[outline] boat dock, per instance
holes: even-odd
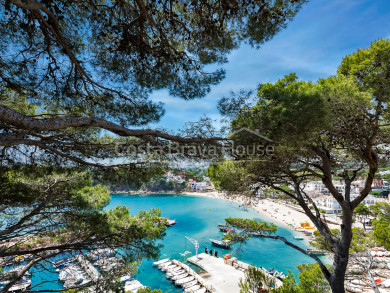
[[[211,292],[211,286],[208,285],[203,278],[198,275],[194,270],[187,265],[180,262],[176,260],[165,259],[153,263],[153,265],[159,267],[157,268],[163,272],[166,272],[166,277],[173,283],[177,286],[181,286],[185,293],[202,293]]]
[[[240,261],[236,261],[234,266],[228,262],[226,264],[224,258],[218,258],[205,253],[201,253],[198,257],[194,256],[188,259],[188,263],[189,262],[201,268],[208,273],[202,276],[207,283],[212,292],[218,293],[235,292],[240,292],[239,284],[240,278],[245,279],[245,272],[250,266],[250,265]],[[282,283],[279,279],[275,278],[270,275],[270,277],[275,279],[275,286],[278,287],[282,285]]]
[[[100,274],[94,266],[81,254],[80,254],[76,256],[76,260],[77,260],[81,267],[88,276],[93,282],[95,282],[100,278]]]

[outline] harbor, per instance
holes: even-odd
[[[255,219],[261,219],[262,215],[251,209],[245,210],[239,204],[224,200],[204,197],[160,195],[146,197],[113,195],[109,208],[119,205],[129,206],[132,212],[136,213],[140,210],[147,210],[155,206],[159,206],[162,212],[162,217],[169,219],[175,219],[176,223],[168,228],[161,251],[161,259],[176,260],[195,271],[198,277],[203,283],[188,279],[186,283],[179,286],[174,283],[167,276],[167,270],[163,273],[152,264],[157,260],[143,260],[137,273],[130,276],[122,276],[121,281],[124,285],[126,291],[135,292],[146,285],[154,289],[160,289],[165,293],[179,293],[206,288],[217,290],[224,282],[224,275],[234,274],[237,288],[238,280],[244,276],[244,271],[231,266],[223,265],[219,274],[215,273],[219,265],[224,263],[224,255],[229,254],[238,259],[238,264],[243,263],[266,268],[269,272],[273,269],[286,273],[290,269],[297,275],[296,265],[305,262],[313,262],[309,257],[299,254],[279,241],[258,237],[254,237],[248,240],[243,251],[237,251],[238,245],[229,245],[225,247],[221,244],[225,227],[218,225],[224,222],[226,215],[234,217],[245,217]],[[91,280],[99,278],[99,274],[109,271],[116,267],[120,260],[114,251],[97,249],[83,256],[71,255],[59,256],[51,261],[53,267],[48,266],[48,271],[45,276],[50,282],[42,283],[41,274],[33,269],[29,271],[32,275],[19,283],[13,288],[26,287],[30,290],[57,290],[68,289],[75,285],[88,285]],[[214,262],[209,264],[197,263],[198,267],[204,266],[203,270],[198,270],[186,260],[192,260],[196,254],[196,246],[190,239],[198,241],[198,250],[204,252],[206,247],[214,253],[212,257],[206,257]],[[297,244],[305,246],[304,241],[293,238],[303,234],[290,228],[279,227],[278,234]],[[19,266],[14,268],[7,266],[7,259],[3,259],[5,270],[20,270],[26,263],[21,261]],[[274,256],[279,253],[284,255],[283,262]],[[179,270],[168,272],[173,275],[184,272]],[[233,278],[227,277],[225,282],[229,282]],[[216,266],[213,271],[212,264]],[[228,292],[240,292],[236,290]]]
[[[202,277],[205,281],[211,292],[221,293],[228,292],[240,292],[239,284],[240,280],[245,278],[245,271],[251,267],[250,265],[234,258],[229,261],[225,258],[219,258],[206,253],[202,253],[197,256],[189,257],[188,262],[200,267],[206,272]],[[282,282],[278,279],[270,275],[264,269],[258,268],[274,280],[276,288],[282,285]]]
[[[216,286],[210,282],[205,269],[197,271],[195,266],[186,261],[196,256],[196,246],[186,236],[198,242],[199,256],[208,248],[208,253],[213,249],[213,259],[223,263],[225,254],[230,254],[239,261],[259,268],[263,267],[269,271],[275,270],[287,274],[289,268],[294,274],[298,275],[297,265],[303,263],[313,263],[312,259],[287,246],[281,241],[259,237],[251,237],[245,244],[242,250],[239,250],[239,244],[232,244],[229,249],[217,246],[210,240],[221,241],[226,232],[222,231],[225,227],[220,226],[228,214],[231,217],[243,217],[262,220],[262,213],[249,208],[247,209],[234,202],[220,199],[206,197],[161,195],[152,195],[145,197],[133,195],[127,196],[113,195],[111,205],[127,204],[132,211],[147,210],[154,206],[158,206],[162,212],[161,216],[171,219],[176,219],[176,224],[168,229],[164,241],[164,246],[161,252],[161,259],[177,260],[184,264],[190,265],[205,282],[205,285]],[[145,260],[141,265],[139,271],[134,277],[144,285],[149,286],[153,289],[159,288],[165,293],[180,293],[184,291],[183,287],[174,285],[166,275],[153,264],[157,260]],[[306,241],[298,240],[293,237],[303,234],[289,227],[280,226],[277,233],[298,245],[308,248]],[[236,280],[244,276],[244,271],[230,267],[226,268],[237,275]],[[283,260],[274,256],[283,254]],[[238,293],[240,289],[226,292]],[[218,258],[214,258],[216,251]],[[238,288],[238,280],[235,287]]]

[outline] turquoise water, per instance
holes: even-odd
[[[112,199],[107,209],[120,205],[125,205],[129,207],[132,214],[136,214],[139,210],[148,210],[154,207],[159,208],[164,216],[176,220],[177,224],[168,228],[163,243],[164,247],[160,253],[184,261],[180,254],[187,250],[192,252],[191,256],[195,254],[195,250],[193,244],[186,240],[185,235],[198,240],[200,245],[199,252],[204,252],[205,247],[214,249],[208,239],[219,239],[223,237],[223,233],[217,228],[217,224],[224,223],[224,219],[228,217],[238,217],[262,220],[261,214],[251,209],[244,208],[233,202],[218,199],[202,197],[166,195],[152,195],[145,197],[130,195],[112,195]],[[298,272],[296,268],[297,264],[313,262],[310,258],[289,247],[279,240],[252,238],[240,248],[237,244],[229,253],[241,260],[254,265],[263,267],[267,269],[274,268],[287,274],[289,268],[296,276]],[[181,288],[176,288],[165,278],[165,274],[152,266],[153,260],[144,260],[136,277],[143,285],[161,289],[165,293],[183,292]],[[33,290],[53,290],[63,288],[58,280],[58,273],[44,272],[40,269],[34,269],[32,279],[32,286],[41,284]],[[284,237],[304,247],[303,241],[293,239],[294,231],[279,226],[277,234]],[[228,251],[217,248],[220,257]]]
[[[216,249],[210,245],[209,239],[219,239],[223,237],[223,233],[217,228],[217,224],[224,223],[224,219],[228,217],[238,217],[262,220],[261,214],[251,209],[244,208],[233,202],[218,199],[202,197],[166,195],[152,195],[145,197],[130,195],[112,195],[112,200],[108,208],[112,208],[118,205],[127,205],[133,215],[141,210],[147,210],[156,207],[160,209],[164,217],[176,219],[177,224],[168,228],[163,242],[164,246],[162,253],[174,258],[184,260],[180,254],[187,250],[192,252],[191,256],[195,254],[195,250],[193,244],[186,240],[185,235],[198,240],[200,245],[199,252],[204,252],[205,247]],[[273,268],[280,270],[287,274],[289,268],[296,276],[298,272],[296,268],[297,264],[313,262],[311,258],[300,253],[278,240],[259,238],[252,238],[240,248],[237,244],[230,253],[245,262],[268,269]],[[145,260],[142,264],[138,273],[135,277],[144,285],[160,289],[164,292],[182,292],[181,288],[175,288],[170,282],[166,280],[165,275],[152,265],[153,260]],[[279,226],[277,234],[284,237],[297,244],[304,246],[303,241],[293,240],[294,231]],[[228,251],[217,248],[220,257]]]

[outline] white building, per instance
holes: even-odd
[[[328,195],[324,195],[314,199],[314,203],[315,203],[319,210],[326,210],[324,211],[328,214],[336,214],[341,212],[341,207],[337,201],[333,196]]]
[[[319,210],[324,210],[328,214],[334,214],[341,213],[342,209],[336,199],[329,195],[325,195],[314,199],[314,201]],[[364,204],[368,206],[374,205],[377,202],[388,202],[388,200],[381,198],[377,198],[371,195],[369,195],[361,202]],[[358,194],[354,194],[352,195],[351,196],[351,201],[358,197]]]

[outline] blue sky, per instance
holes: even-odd
[[[288,73],[296,72],[301,80],[315,80],[335,74],[343,57],[354,52],[359,48],[369,47],[371,42],[379,38],[390,38],[390,0],[311,0],[298,13],[293,21],[289,23],[288,27],[271,40],[257,50],[245,45],[231,53],[229,57],[229,63],[223,65],[226,71],[226,78],[218,85],[213,87],[211,91],[205,98],[187,101],[171,97],[164,91],[155,92],[152,96],[152,100],[164,102],[166,113],[159,123],[148,125],[152,127],[161,127],[172,130],[176,130],[182,127],[188,121],[196,121],[205,114],[213,119],[219,118],[216,106],[219,99],[233,91],[237,91],[241,89],[254,89],[259,83],[274,82]]]

